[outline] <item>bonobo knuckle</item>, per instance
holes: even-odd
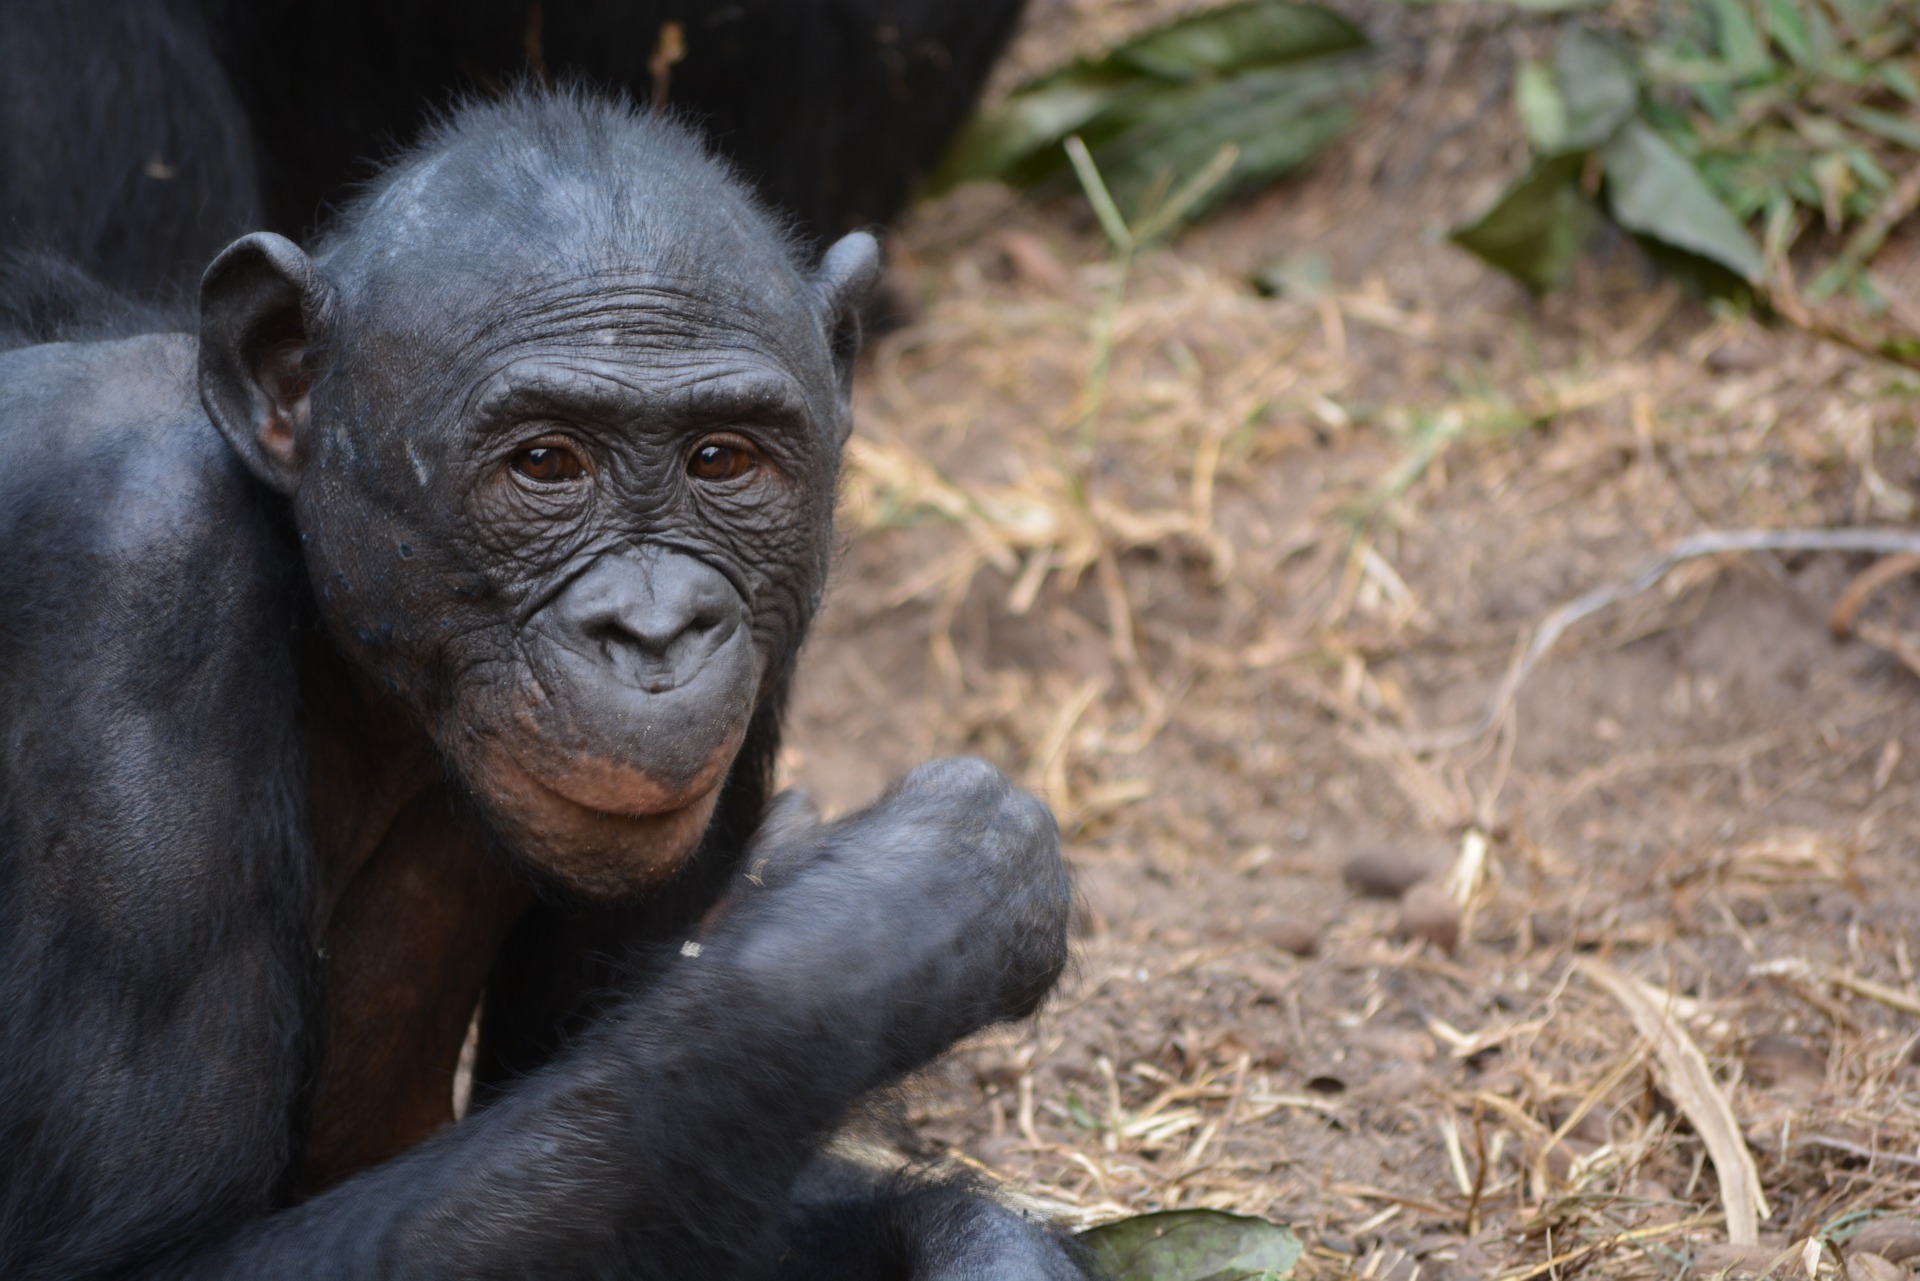
[[[905,776],[896,792],[900,799],[933,820],[989,833],[992,849],[981,851],[1002,859],[1057,856],[1059,831],[1049,808],[1041,801],[1017,787],[1005,773],[991,763],[976,757],[953,757],[928,762]]]
[[[1051,855],[1057,860],[1060,843],[1058,826],[1050,807],[1038,798],[1020,790],[1013,790],[1001,800],[997,817],[1000,825],[1013,837],[1040,855]]]
[[[901,791],[905,795],[934,796],[973,803],[992,803],[1005,794],[1015,792],[1013,784],[998,767],[978,757],[950,757],[936,759],[918,766],[902,780]]]

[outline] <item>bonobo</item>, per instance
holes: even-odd
[[[916,769],[869,809],[830,824],[768,790],[783,695],[828,565],[837,456],[848,430],[855,308],[878,271],[873,240],[848,235],[807,271],[782,233],[689,132],[622,107],[562,93],[463,108],[367,190],[311,255],[268,233],[231,244],[205,273],[197,336],[165,332],[14,349],[0,362],[0,1148],[0,1275],[10,1278],[247,1277],[1072,1278],[1076,1266],[1046,1229],[965,1188],[836,1165],[822,1147],[851,1104],[984,1025],[1032,1012],[1063,967],[1068,894],[1051,816],[984,763],[951,759]],[[452,1125],[454,1067],[478,1005],[481,1026],[472,1112]]]

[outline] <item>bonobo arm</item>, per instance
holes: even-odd
[[[920,768],[870,809],[828,826],[778,814],[706,933],[640,996],[612,1010],[557,1060],[437,1138],[298,1207],[261,1220],[179,1273],[188,1276],[353,1276],[743,1278],[771,1274],[795,1178],[851,1102],[990,1022],[1030,1013],[1064,965],[1068,892],[1051,815],[982,762],[948,760]]]
[[[205,419],[193,395],[191,342],[165,335],[114,343],[25,349],[0,356],[0,740],[0,1272],[8,1279],[116,1277],[272,1209],[295,1155],[303,1081],[311,1075],[316,963],[292,654],[295,599],[290,555],[252,483]]]

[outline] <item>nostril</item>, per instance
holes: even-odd
[[[694,614],[671,617],[655,611],[636,611],[612,615],[597,621],[588,634],[607,662],[629,680],[653,692],[663,692],[689,680],[714,649],[723,644],[730,631],[725,610],[703,609]]]
[[[742,602],[720,573],[690,557],[657,553],[606,559],[579,580],[557,603],[556,617],[576,650],[593,654],[622,682],[656,693],[681,686],[697,676],[702,666],[729,642],[742,618]]]
[[[668,610],[631,611],[607,620],[605,630],[610,641],[631,644],[649,653],[664,654],[673,648],[677,642],[709,632],[720,625],[723,616],[717,611],[704,610],[690,615]]]

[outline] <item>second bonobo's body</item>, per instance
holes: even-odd
[[[207,273],[197,336],[161,333],[0,353],[0,695],[0,1217],[0,1274],[21,1278],[286,1276],[1041,1279],[1078,1275],[1047,1232],[962,1189],[864,1177],[820,1155],[848,1105],[985,1024],[1034,1009],[1064,964],[1067,891],[1051,817],[985,764],[953,760],[920,768],[869,809],[831,824],[767,795],[786,683],[824,580],[857,308],[877,269],[871,240],[849,237],[812,270],[687,133],[602,103],[536,96],[467,110],[372,188],[312,257],[272,235],[240,240]],[[473,1113],[450,1126],[453,1066],[477,1002],[482,1020]]]

